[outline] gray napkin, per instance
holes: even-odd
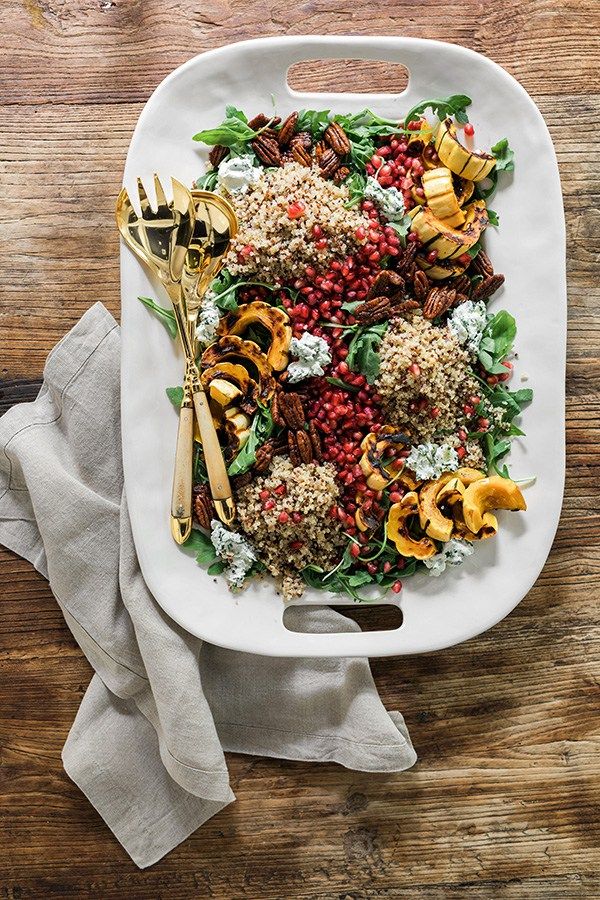
[[[286,660],[261,657],[220,649],[187,634],[166,616],[147,589],[138,566],[123,491],[120,437],[120,327],[100,303],[91,308],[49,355],[38,399],[12,408],[0,420],[0,542],[31,562],[48,580],[71,631],[95,671],[63,750],[64,769],[90,800],[138,867],[152,865],[233,799],[224,751],[315,761],[334,761],[357,771],[399,772],[415,764],[416,756],[401,714],[384,710],[365,659]],[[297,630],[356,631],[356,624],[327,608],[292,610]]]

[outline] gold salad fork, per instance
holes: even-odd
[[[200,431],[210,488],[218,517],[226,524],[231,524],[235,516],[235,508],[225,464],[206,396],[202,388],[189,329],[182,291],[181,281],[189,245],[193,238],[195,223],[194,201],[190,192],[179,182],[172,178],[173,200],[168,202],[159,179],[155,176],[156,209],[154,209],[139,178],[138,191],[141,217],[136,211],[126,190],[122,190],[117,200],[116,217],[119,230],[126,244],[159,278],[171,301],[186,362],[183,405],[186,411],[180,418],[171,511],[171,529],[174,539],[182,544],[190,534],[192,525],[192,443],[189,437],[193,432],[193,416],[195,412]]]

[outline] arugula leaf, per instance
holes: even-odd
[[[270,436],[274,428],[273,418],[269,408],[259,403],[258,408],[251,425],[249,437],[244,445],[228,468],[228,472],[230,476],[241,474],[249,470],[256,460],[256,451]]]
[[[194,188],[200,190],[213,191],[217,184],[218,180],[218,174],[217,169],[211,169],[198,178],[194,184]]]
[[[196,562],[201,565],[209,565],[214,564],[218,557],[210,537],[194,527],[189,537],[182,546],[184,550],[188,550],[195,554]]]
[[[502,363],[512,348],[516,335],[516,323],[514,317],[505,310],[501,310],[489,319],[483,332],[478,352],[478,359],[489,374],[505,374],[506,370]]]
[[[478,255],[482,248],[481,243],[478,241],[467,250],[468,255],[473,259]]]
[[[345,205],[346,208],[350,208],[358,204],[363,199],[366,186],[366,177],[359,172],[354,172],[345,180],[345,185],[348,189],[349,193],[349,198]]]
[[[215,304],[222,312],[236,311],[238,307],[236,296],[237,289],[250,286],[263,287],[272,292],[277,292],[283,290],[287,291],[293,300],[297,299],[298,291],[288,286],[271,284],[258,281],[250,281],[236,280],[227,269],[223,269],[221,273],[211,282],[210,289],[215,295]]]
[[[377,350],[388,327],[387,322],[376,325],[358,327],[350,343],[346,362],[352,371],[362,373],[369,384],[373,384],[379,374],[380,360]]]
[[[471,105],[472,101],[468,96],[459,94],[452,95],[444,99],[434,99],[422,101],[414,106],[404,118],[404,123],[405,129],[409,122],[418,120],[422,113],[429,108],[441,120],[447,117],[454,117],[459,123],[463,124],[469,121],[466,108]]]
[[[172,310],[167,309],[163,307],[150,298],[139,296],[138,299],[157,316],[169,333],[171,338],[175,339],[177,335],[177,328],[175,316]]]
[[[520,414],[524,406],[532,400],[533,394],[532,389],[521,389],[515,392],[510,392],[501,384],[491,387],[485,381],[478,379],[481,385],[485,400],[478,404],[477,413],[481,415],[489,415],[489,406],[493,407],[500,415],[494,416],[494,427],[486,432],[476,432],[469,434],[469,438],[481,441],[488,471],[494,471],[503,477],[509,477],[508,467],[499,465],[500,460],[508,453],[511,445],[511,439],[516,436],[523,436],[524,432],[514,424],[513,419]]]
[[[194,483],[208,483],[208,475],[204,458],[204,456],[201,444],[194,442],[193,453],[194,453],[193,464],[193,479]]]
[[[248,123],[248,119],[244,112],[238,109],[232,105],[227,105],[225,109],[227,118],[236,118],[246,124]]]
[[[386,222],[386,227],[389,227],[393,229],[401,240],[402,247],[406,247],[406,237],[410,230],[412,223],[411,217],[407,214],[398,222],[392,222],[390,221]]]
[[[487,211],[489,222],[489,224],[496,227],[499,226],[500,222],[498,214],[492,209],[488,208]]]
[[[342,310],[350,313],[354,313],[358,306],[364,301],[358,300],[356,301],[347,301],[342,304],[341,309]]]
[[[297,131],[306,131],[310,132],[314,140],[318,140],[329,123],[330,110],[304,110],[300,110],[296,128]]]
[[[166,389],[166,393],[168,398],[174,406],[176,410],[179,410],[183,401],[184,393],[183,387],[170,387]]]
[[[330,384],[334,386],[345,390],[351,392],[359,392],[360,388],[358,386],[349,384],[338,378],[332,377],[326,377],[325,380]]]
[[[491,147],[491,151],[496,159],[496,164],[495,168],[497,172],[504,171],[514,171],[514,152],[510,147],[507,138],[503,138]]]
[[[219,559],[214,562],[208,567],[207,572],[210,575],[219,575],[224,571],[226,567],[226,563]]]

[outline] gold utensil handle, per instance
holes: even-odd
[[[206,395],[202,389],[198,389],[193,394],[194,407],[199,428],[212,497],[216,500],[227,500],[232,494],[229,479]]]
[[[172,535],[176,542],[180,544],[184,543],[190,535],[192,526],[192,481],[194,409],[189,406],[182,406],[180,410],[175,459],[171,508],[171,527]]]

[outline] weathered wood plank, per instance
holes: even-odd
[[[600,121],[600,10],[595,0],[508,0],[503,4],[373,0],[366,6],[345,1],[235,0],[5,0],[0,7],[3,61],[1,86],[0,217],[0,409],[35,396],[46,353],[93,302],[101,298],[116,316],[119,310],[117,247],[112,211],[129,139],[142,105],[161,78],[190,55],[235,40],[268,34],[329,33],[400,33],[455,41],[486,53],[516,76],[539,104],[554,139],[562,175],[567,221],[570,307],[567,422],[568,462],[565,506],[549,562],[529,595],[508,619],[470,643],[432,656],[372,661],[374,674],[386,706],[403,710],[421,758],[417,768],[400,776],[363,775],[338,768],[235,756],[230,761],[237,801],[151,870],[138,873],[89,804],[62,772],[60,750],[89,679],[90,669],[70,636],[46,583],[29,565],[0,549],[0,715],[2,844],[0,884],[5,897],[212,897],[471,898],[597,897],[600,893],[598,740],[600,521],[597,511],[600,426],[600,336],[598,266],[600,230],[600,184],[596,135]],[[342,63],[325,71],[306,66],[303,85],[321,88],[354,77]],[[385,72],[376,71],[374,88],[385,89]]]

